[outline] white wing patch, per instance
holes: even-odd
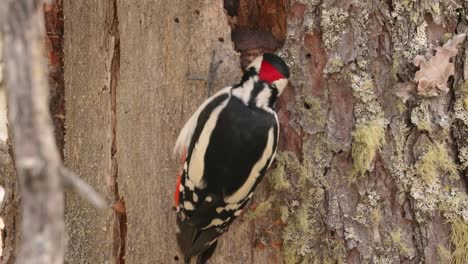
[[[183,207],[187,210],[194,210],[194,206],[191,202],[187,201],[185,201],[183,205]]]
[[[176,141],[175,146],[173,152],[173,157],[181,156],[185,149],[187,149],[189,145],[195,129],[197,124],[198,118],[201,112],[209,103],[213,101],[213,99],[224,93],[229,93],[232,87],[227,87],[222,89],[212,96],[205,101],[190,118],[186,123],[182,129]]]
[[[276,142],[278,145],[280,132],[279,125],[278,117],[276,113],[276,112],[273,111],[273,112],[276,122],[277,133]],[[276,155],[277,149],[277,145],[276,148],[275,148],[273,153],[271,157],[271,159],[268,165],[267,169],[271,166],[273,162]]]
[[[214,219],[210,222],[211,223],[202,229],[207,229],[213,226],[219,226],[223,224],[228,221],[228,219],[224,220],[219,218],[216,218]]]
[[[243,185],[233,194],[224,198],[224,201],[228,204],[238,204],[241,200],[245,198],[246,196],[251,190],[260,174],[261,170],[267,165],[268,159],[272,156],[273,152],[274,140],[274,127],[269,130],[267,143],[263,153],[259,160],[255,163],[247,179]]]
[[[213,110],[205,124],[199,138],[195,144],[191,153],[191,157],[188,170],[188,176],[197,188],[202,188],[206,185],[203,181],[204,169],[204,160],[206,152],[212,133],[215,128],[219,116],[221,112],[226,106],[228,103],[229,97]]]

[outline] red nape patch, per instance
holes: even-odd
[[[176,189],[174,194],[175,206],[177,207],[179,205],[179,201],[180,197],[179,196],[180,192],[179,191],[179,187],[181,183],[182,175],[179,175],[176,183]]]
[[[264,60],[263,59],[262,64],[260,70],[259,76],[260,80],[262,80],[266,82],[271,83],[275,81],[280,79],[285,78],[281,73],[277,71],[275,67],[268,62]]]

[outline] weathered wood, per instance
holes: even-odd
[[[209,1],[188,4],[182,1],[169,4],[144,2],[138,4],[107,1],[75,4],[71,1],[64,1],[64,7],[65,19],[65,65],[67,108],[67,136],[65,152],[66,162],[100,190],[107,189],[109,197],[119,194],[125,201],[127,222],[119,224],[117,218],[100,217],[81,208],[81,204],[72,198],[68,199],[67,221],[71,240],[66,260],[75,263],[83,261],[100,263],[108,259],[119,261],[115,256],[124,257],[130,263],[166,263],[178,255],[175,239],[175,215],[172,210],[172,192],[178,165],[176,161],[171,160],[172,147],[180,127],[203,100],[218,89],[239,80],[240,74],[238,55],[233,51],[226,17],[220,0],[214,5]],[[251,244],[252,229],[248,223],[238,224],[232,228],[219,247],[219,256],[215,256],[215,262],[235,263],[252,259]],[[126,252],[121,252],[122,243],[126,243]],[[118,233],[125,230],[129,236]],[[116,9],[118,16],[111,15]]]
[[[140,1],[138,5],[131,1],[118,2],[119,28],[121,44],[120,78],[116,91],[116,132],[118,173],[117,178],[127,206],[127,250],[125,258],[128,263],[173,263],[176,256],[181,260],[175,240],[175,214],[172,208],[175,179],[180,161],[171,159],[172,148],[178,133],[184,123],[203,100],[218,89],[237,81],[240,76],[239,60],[230,39],[230,32],[221,1],[192,1],[178,0],[169,2]],[[240,263],[252,260],[250,237],[252,236],[251,229],[248,224],[234,226],[223,240],[212,263]]]
[[[110,30],[113,18],[113,1],[63,1],[65,30],[64,37],[64,55],[66,94],[66,140],[64,153],[66,165],[78,173],[109,200],[114,200],[114,189],[115,183],[111,176],[111,147],[112,133],[110,124],[111,120],[110,70],[114,44],[114,39]],[[113,235],[117,216],[112,211],[102,213],[90,208],[74,194],[67,194],[66,201],[66,221],[68,241],[68,247],[65,259],[69,263],[105,263],[110,260],[114,253],[114,243]]]

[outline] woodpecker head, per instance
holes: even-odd
[[[247,69],[249,70],[253,68],[259,76],[259,80],[263,81],[274,87],[278,88],[278,94],[281,94],[283,90],[284,90],[288,83],[288,79],[290,75],[288,67],[284,61],[279,57],[273,54],[269,53],[264,53],[263,55],[259,56],[251,62]]]

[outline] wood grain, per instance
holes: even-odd
[[[66,116],[65,162],[67,166],[79,174],[99,192],[106,195],[109,200],[114,198],[114,183],[111,177],[111,106],[110,83],[110,69],[113,52],[113,39],[110,33],[109,17],[112,17],[113,6],[111,1],[67,1],[64,4],[65,32],[64,48],[65,74]],[[112,239],[113,229],[115,222],[113,213],[109,211],[99,212],[90,207],[75,194],[67,194],[66,201],[66,223],[68,239],[68,248],[66,256],[66,263],[105,263],[110,260],[113,253],[113,246],[116,242]]]

